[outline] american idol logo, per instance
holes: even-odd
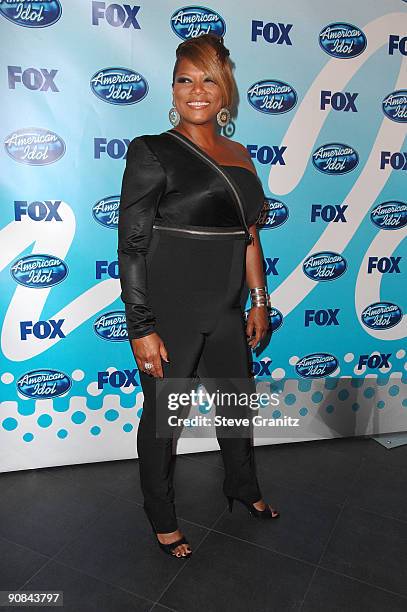
[[[309,278],[316,281],[330,281],[339,278],[345,271],[347,267],[346,259],[340,254],[334,252],[327,251],[311,254],[303,263],[303,273]]]
[[[63,139],[54,132],[41,128],[24,128],[11,133],[5,140],[4,146],[8,155],[18,162],[33,165],[47,165],[53,163],[58,160],[64,155],[66,148]]]
[[[126,324],[125,313],[124,311],[111,311],[106,313],[102,313],[94,322],[93,327],[96,334],[105,340],[113,341],[115,342],[128,340],[128,336]]]
[[[392,328],[401,321],[403,314],[401,308],[396,304],[389,302],[377,302],[371,304],[365,308],[361,314],[361,322],[367,327],[374,330],[380,330]]]
[[[389,201],[380,204],[372,209],[370,213],[370,218],[373,223],[381,229],[392,230],[404,228],[407,224],[407,204],[399,201]]]
[[[269,313],[269,317],[271,325],[271,330],[274,332],[280,328],[283,322],[283,316],[281,312],[277,309],[275,307],[271,307]]]
[[[118,218],[120,202],[120,195],[116,196],[110,196],[102,199],[95,203],[92,209],[93,218],[101,225],[110,229],[118,229]]]
[[[215,11],[206,7],[194,6],[186,6],[174,12],[170,19],[171,27],[174,33],[179,37],[184,40],[209,33],[213,33],[219,36],[223,36],[226,30],[225,20]]]
[[[387,95],[384,99],[382,103],[382,109],[385,115],[392,120],[396,122],[405,123],[407,122],[407,89],[402,90],[398,90],[394,92]]]
[[[289,216],[289,212],[287,206],[282,202],[276,199],[270,198],[266,198],[261,212],[258,218],[257,223],[261,229],[273,229],[278,227],[285,223]]]
[[[269,114],[282,114],[291,110],[297,104],[297,95],[292,86],[282,81],[276,80],[270,80],[266,79],[257,82],[250,86],[247,93],[247,98],[250,105],[258,111]]]
[[[312,162],[316,169],[323,173],[333,175],[339,175],[347,173],[353,170],[358,165],[359,157],[355,149],[349,145],[337,143],[330,143],[319,147],[312,153]]]
[[[362,30],[351,24],[339,22],[341,23],[333,23],[323,28],[319,34],[319,43],[322,49],[329,55],[336,58],[353,58],[361,54],[365,49],[367,45],[367,39]]]
[[[46,254],[32,254],[23,257],[17,260],[11,265],[10,272],[14,280],[25,287],[34,288],[47,288],[58,284],[64,280],[68,274],[68,266],[62,259]]]
[[[118,67],[112,67],[99,70],[91,77],[90,84],[92,91],[97,97],[106,102],[117,105],[128,105],[136,103],[140,101],[147,95],[148,89],[148,84],[145,78],[140,73],[128,68]]]
[[[60,0],[0,0],[0,14],[10,21],[21,26],[35,28],[40,28],[50,26],[54,24],[60,19],[62,12],[62,8]]]
[[[313,379],[326,377],[336,371],[338,367],[338,360],[334,355],[326,353],[312,353],[301,358],[294,367],[298,375],[304,378],[309,378]]]
[[[37,369],[24,374],[17,380],[16,385],[19,392],[26,397],[34,399],[54,398],[66,394],[72,386],[72,380],[68,375],[60,371],[51,369]]]

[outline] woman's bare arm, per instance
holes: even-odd
[[[247,246],[246,255],[246,281],[249,288],[262,287],[266,285],[266,282],[263,267],[263,254],[257,230],[256,223],[248,227],[254,239],[252,243]],[[252,336],[254,337],[247,341],[252,349],[256,348],[258,344],[266,334],[269,326],[267,306],[260,306],[258,307],[251,307],[248,318],[246,329],[246,333],[249,338]]]

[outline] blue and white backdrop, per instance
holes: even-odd
[[[0,471],[136,457],[136,435],[143,399],[136,367],[127,338],[116,263],[118,199],[128,143],[137,135],[167,130],[175,49],[182,40],[211,30],[223,35],[233,57],[240,98],[238,117],[224,134],[246,144],[265,188],[266,202],[258,221],[269,290],[273,306],[273,339],[253,363],[256,381],[291,380],[292,389],[273,416],[291,415],[300,418],[303,438],[313,439],[316,414],[326,427],[319,435],[338,435],[333,418],[351,416],[355,433],[407,430],[406,312],[407,152],[407,3],[402,0],[345,0],[336,3],[323,0],[260,0],[238,4],[232,0],[214,0],[210,4],[183,6],[173,0],[116,2],[89,0],[1,0],[0,9],[2,50],[0,83],[3,106],[1,161],[3,183],[1,213],[1,336]],[[217,448],[216,440],[180,439],[178,453]]]

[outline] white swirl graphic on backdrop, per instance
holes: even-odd
[[[388,42],[386,33],[393,27],[396,33],[407,30],[407,16],[403,13],[393,13],[374,20],[362,28],[367,36],[369,43],[364,53],[356,58],[347,60],[331,59],[320,72],[304,97],[282,141],[286,147],[286,166],[271,166],[268,183],[271,193],[284,196],[294,190],[304,175],[309,158],[323,125],[331,109],[322,114],[319,109],[319,95],[321,90],[329,90],[340,91],[374,53]],[[391,173],[390,165],[386,170],[378,171],[380,150],[395,150],[402,146],[407,133],[407,125],[393,122],[384,117],[367,161],[349,193],[344,200],[349,205],[348,223],[338,232],[334,224],[329,224],[316,242],[309,250],[304,259],[308,258],[314,252],[331,250],[341,253],[348,244],[386,183]],[[289,313],[316,287],[314,282],[304,277],[301,261],[297,266],[271,294],[272,301],[285,316]],[[363,272],[367,267],[364,259],[359,273],[355,290],[355,306],[358,314],[367,304],[380,301],[380,287],[381,279],[367,277]],[[381,230],[371,247],[381,240],[380,253],[388,249],[388,256],[407,235],[407,227],[396,233]],[[392,329],[381,331],[364,329],[367,333],[382,340],[395,340],[407,336],[407,313],[401,323]],[[404,88],[407,81],[407,60],[402,58],[399,74],[394,89]]]
[[[65,260],[75,236],[76,221],[72,208],[65,202],[61,202],[59,211],[65,222],[55,224],[51,232],[48,224],[35,222],[28,219],[23,223],[13,221],[1,230],[0,237],[2,248],[0,254],[0,270],[6,268],[24,250],[34,242],[32,253],[48,253]],[[51,288],[33,289],[18,285],[9,304],[2,327],[1,346],[4,356],[13,361],[24,361],[37,356],[56,344],[62,338],[48,339],[38,339],[32,336],[26,342],[21,342],[19,334],[19,325],[21,320],[40,320]],[[64,332],[66,336],[95,314],[115,301],[120,294],[119,280],[107,279],[92,286],[60,310],[48,317],[54,319],[65,319]]]

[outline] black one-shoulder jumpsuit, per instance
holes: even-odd
[[[241,302],[245,276],[245,258],[247,245],[238,212],[222,177],[165,131],[161,134],[139,136],[130,143],[122,186],[119,214],[118,251],[119,271],[129,339],[143,337],[155,331],[162,339],[168,352],[169,363],[162,359],[163,378],[205,377],[212,380],[247,379],[249,391],[255,391]],[[144,400],[137,436],[140,478],[145,510],[158,533],[172,532],[177,529],[173,481],[172,437],[157,437],[155,408],[157,379],[139,370]],[[254,503],[262,497],[256,474],[253,450],[249,437],[224,437],[217,434],[225,470],[223,493]],[[240,166],[220,166],[239,186],[248,226],[255,223],[264,203],[264,194],[260,181],[253,172]]]

